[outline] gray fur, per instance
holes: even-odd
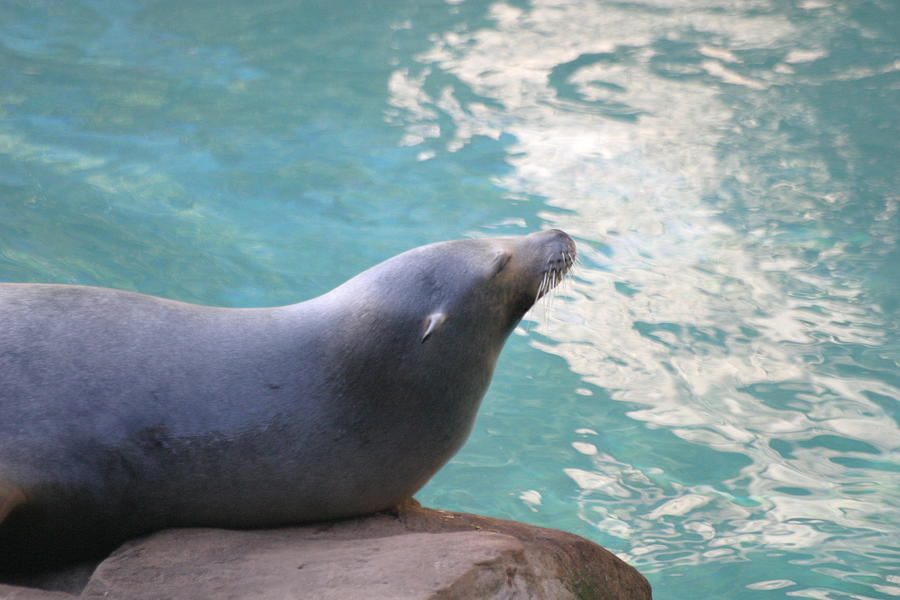
[[[344,517],[386,509],[416,492],[460,447],[468,435],[504,341],[534,300],[547,270],[566,271],[574,255],[574,244],[566,234],[553,230],[524,237],[443,242],[414,249],[375,266],[320,297],[294,305],[256,309],[204,307],[118,290],[66,285],[0,284],[0,508],[5,495],[12,509],[0,514],[0,561],[34,547],[67,550],[88,540],[100,547],[166,526],[260,527]]]

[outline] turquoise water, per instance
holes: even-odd
[[[289,303],[317,295],[382,259],[421,243],[464,236],[514,235],[548,227],[564,228],[579,241],[581,266],[552,304],[537,307],[509,342],[469,443],[417,497],[426,505],[504,517],[572,531],[606,546],[649,576],[657,599],[886,599],[900,596],[900,186],[898,159],[900,88],[900,2],[753,0],[344,2],[0,1],[0,280],[97,284],[209,304],[251,306]]]

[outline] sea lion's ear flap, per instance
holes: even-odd
[[[512,256],[511,252],[507,250],[498,250],[495,255],[492,263],[491,274],[491,278],[503,270],[510,260]]]
[[[447,315],[442,312],[437,312],[431,314],[426,318],[424,332],[420,342],[422,343],[426,342],[433,333],[445,322]]]

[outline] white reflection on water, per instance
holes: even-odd
[[[512,134],[516,140],[509,152],[514,171],[499,182],[513,193],[535,195],[568,212],[546,211],[541,217],[579,238],[586,265],[553,313],[559,319],[535,327],[550,342],[533,341],[537,347],[560,356],[587,382],[607,389],[615,399],[640,404],[628,416],[715,451],[739,453],[751,462],[729,481],[689,485],[667,480],[660,468],[624,464],[596,450],[588,436],[572,445],[591,460],[595,470],[564,469],[580,490],[581,517],[631,544],[624,556],[647,569],[661,568],[652,557],[674,548],[691,550],[680,562],[735,559],[751,548],[796,550],[830,543],[829,554],[848,548],[860,553],[859,539],[888,532],[897,523],[898,477],[884,470],[882,483],[870,486],[872,470],[848,469],[834,457],[897,461],[900,430],[870,393],[900,400],[900,391],[885,381],[864,374],[836,377],[831,369],[819,368],[828,345],[852,344],[876,349],[885,343],[885,322],[866,300],[860,283],[806,270],[802,251],[815,246],[820,265],[843,252],[840,242],[776,239],[766,227],[738,231],[709,199],[729,177],[761,196],[773,195],[815,228],[818,206],[796,189],[840,200],[850,192],[832,183],[822,157],[792,153],[789,139],[777,131],[768,133],[773,155],[783,151],[799,175],[780,190],[757,190],[760,170],[752,157],[723,153],[727,143],[760,124],[737,112],[722,94],[720,84],[743,87],[750,100],[764,104],[768,87],[789,82],[795,64],[820,59],[828,53],[784,16],[770,11],[750,12],[750,3],[769,9],[769,2],[744,3],[745,15],[715,11],[712,3],[653,2],[658,10],[637,10],[638,4],[537,1],[526,11],[500,2],[491,6],[492,27],[433,36],[433,47],[419,56],[421,68],[399,67],[391,77],[392,120],[406,124],[405,145],[438,143],[452,153],[476,135]],[[773,439],[800,442],[831,435],[862,444],[845,451],[814,443],[783,455],[772,448]],[[429,92],[428,77],[437,70],[454,75],[478,97],[462,103],[451,85]],[[744,66],[737,51],[780,48],[784,58],[765,68]],[[663,43],[694,45],[693,58],[666,60]],[[770,387],[781,400],[767,404],[761,398]],[[453,127],[440,126],[439,115],[450,117]],[[779,580],[755,585],[782,587]],[[803,112],[803,105],[780,110]]]

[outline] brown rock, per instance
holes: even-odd
[[[0,600],[77,600],[78,597],[67,593],[55,591],[50,591],[39,589],[0,584]]]
[[[393,511],[361,518],[282,529],[246,531],[206,529],[170,529],[127,543],[99,565],[82,593],[82,598],[113,600],[275,599],[282,600],[313,598],[324,600],[365,599],[380,600],[529,599],[650,600],[650,586],[637,571],[594,543],[572,534],[498,519],[422,508],[412,500]],[[21,600],[61,600],[69,595],[4,596],[5,587],[0,587],[0,597]]]

